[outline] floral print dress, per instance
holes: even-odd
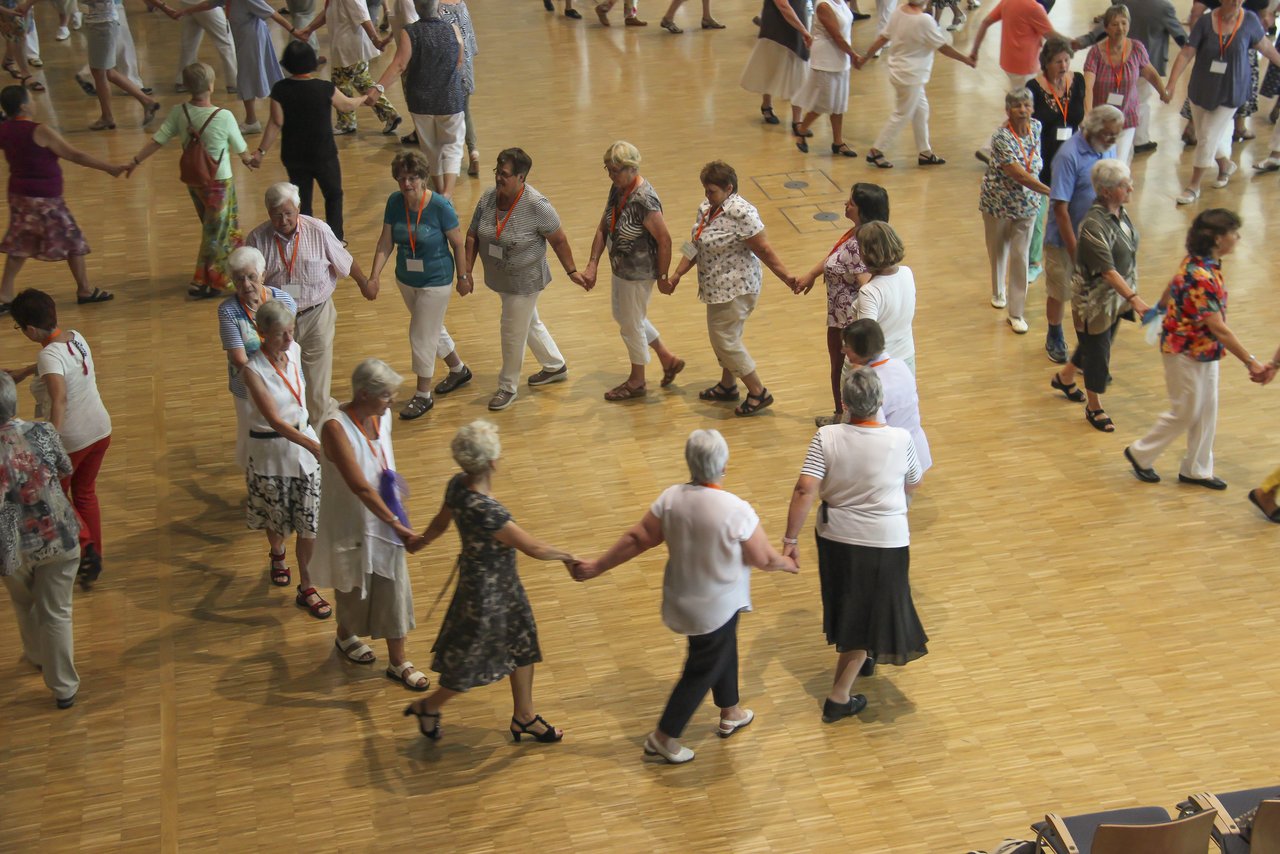
[[[452,512],[463,546],[457,564],[458,583],[435,642],[432,669],[440,673],[440,686],[457,692],[499,681],[519,667],[542,661],[531,605],[517,573],[516,550],[497,541],[493,535],[512,519],[510,512],[493,498],[471,490],[465,485],[465,474],[456,474],[446,488],[445,504]]]

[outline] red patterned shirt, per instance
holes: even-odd
[[[1161,352],[1171,354],[1184,354],[1197,361],[1207,362],[1221,360],[1225,347],[1209,330],[1205,322],[1207,317],[1220,312],[1225,320],[1227,295],[1219,261],[1211,258],[1191,255],[1182,260],[1182,269],[1171,282],[1168,310],[1163,323]]]

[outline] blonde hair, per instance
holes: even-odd
[[[610,145],[604,155],[604,163],[619,168],[627,168],[638,169],[641,161],[641,154],[634,145],[624,140],[619,140]]]
[[[480,475],[488,472],[494,462],[500,457],[501,449],[497,426],[487,420],[476,420],[458,429],[450,445],[453,460],[469,475]]]
[[[884,270],[899,264],[905,256],[905,247],[894,229],[887,222],[873,221],[864,224],[858,228],[856,235],[861,255],[869,270],[876,271]]]
[[[181,73],[184,86],[188,88],[193,95],[212,93],[214,88],[215,74],[213,69],[210,65],[200,62],[195,62],[183,68]]]

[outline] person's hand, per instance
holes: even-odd
[[[313,31],[312,27],[307,27],[300,30],[294,29],[289,32],[292,38],[304,43],[308,42]]]
[[[583,582],[596,577],[601,574],[597,561],[587,560],[577,560],[570,566],[570,572],[576,581]]]
[[[240,161],[247,167],[251,169],[256,169],[258,164],[255,162],[254,158],[246,153],[240,153]]]
[[[319,461],[322,459],[322,449],[320,445],[317,441],[308,439],[302,446],[308,451]]]
[[[799,565],[798,560],[798,544],[794,544],[784,543],[783,548],[781,553],[784,558],[790,560],[795,569],[788,570],[792,572],[798,572]]]
[[[594,283],[588,284],[582,273],[579,271],[574,271],[570,276],[570,280],[581,287],[588,292],[590,291]]]
[[[1260,379],[1251,376],[1252,380],[1259,383],[1264,386],[1273,380],[1278,370],[1274,364],[1268,364],[1265,369],[1265,375]]]
[[[1253,358],[1246,366],[1250,375],[1250,379],[1265,385],[1267,372],[1269,366],[1262,364]]]
[[[474,275],[468,274],[466,278],[458,278],[457,282],[456,289],[460,296],[464,297],[472,293],[474,289]]]
[[[365,277],[356,280],[357,286],[366,300],[371,301],[376,300],[379,290],[379,284],[377,280]]]
[[[185,13],[181,10],[177,10],[166,6],[161,10],[172,20],[176,21],[183,17]]]
[[[1173,96],[1172,90],[1166,87],[1164,91],[1161,95],[1160,99],[1162,103],[1167,104],[1171,103]]]
[[[1146,312],[1150,310],[1150,306],[1139,296],[1135,295],[1133,299],[1130,302],[1132,307],[1139,317],[1139,321]]]
[[[805,276],[797,278],[797,284],[796,293],[802,295],[809,293],[815,285],[816,280],[816,276],[807,273]]]
[[[587,290],[593,289],[597,282],[598,272],[598,262],[594,261],[589,261],[587,265],[580,271],[583,278],[588,284]]]
[[[375,88],[371,87],[363,93],[366,96],[362,105],[372,107],[377,103],[382,93],[381,93]]]
[[[392,39],[390,35],[388,35],[378,40],[374,40],[374,47],[382,53],[390,43]]]
[[[855,50],[850,54],[851,64],[855,70],[861,70],[865,62],[867,61],[867,57],[857,53]]]
[[[114,178],[131,171],[132,164],[130,163],[113,165],[107,170],[107,174],[109,174]]]
[[[813,45],[813,36],[809,31],[805,30],[806,31],[802,31],[802,38],[807,49]]]

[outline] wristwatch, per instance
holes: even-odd
[[[374,82],[372,88],[376,89],[379,93],[385,93],[385,88],[382,84]]]

